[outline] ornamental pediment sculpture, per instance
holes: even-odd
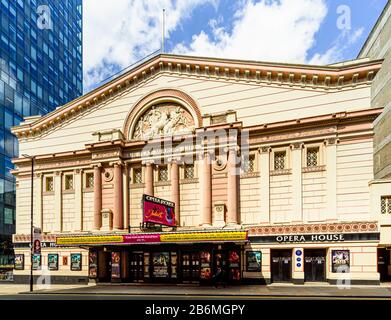
[[[190,112],[178,104],[170,103],[162,103],[153,106],[146,110],[138,119],[134,128],[133,135],[133,139],[147,140],[155,138],[180,134],[186,134],[191,133],[194,129],[194,120]]]

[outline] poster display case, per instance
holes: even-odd
[[[332,250],[332,272],[334,273],[341,272],[349,272],[350,270],[350,251],[348,250]]]
[[[98,253],[95,251],[93,250],[89,252],[89,277],[92,278],[97,278],[98,270]]]
[[[59,255],[57,254],[48,254],[48,269],[51,271],[55,271],[59,269]]]
[[[33,254],[33,265],[32,263],[33,270],[41,270],[41,254]]]
[[[81,271],[82,269],[82,254],[80,253],[74,253],[72,254],[71,255],[71,271]]]
[[[212,277],[212,273],[211,256],[211,252],[208,250],[204,250],[200,252],[200,280],[210,280]]]
[[[247,251],[246,254],[246,271],[249,272],[260,272],[261,270],[262,252],[260,251]]]
[[[24,254],[15,254],[14,267],[15,270],[24,270]]]

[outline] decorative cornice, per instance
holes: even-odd
[[[12,132],[19,138],[25,138],[38,135],[90,109],[120,93],[162,72],[176,73],[182,75],[211,78],[241,81],[246,82],[261,83],[302,87],[316,88],[328,90],[333,89],[338,90],[344,87],[355,86],[360,83],[368,85],[380,68],[383,60],[366,61],[353,64],[338,66],[321,66],[275,63],[235,60],[160,54],[148,60],[98,88],[58,108],[52,112],[30,123],[26,123],[12,128]],[[219,71],[224,69],[224,73]]]
[[[323,233],[338,233],[345,232],[343,233],[358,232],[379,232],[378,224],[375,220],[370,222],[361,222],[339,223],[308,224],[288,225],[275,225],[261,226],[247,227],[249,236],[276,234],[300,234]]]

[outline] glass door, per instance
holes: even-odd
[[[144,254],[141,252],[132,252],[130,255],[130,277],[133,282],[139,282],[143,281],[144,277]]]
[[[197,282],[199,281],[200,273],[200,253],[198,252],[184,252],[182,255],[181,265],[182,271],[182,280],[185,282]]]

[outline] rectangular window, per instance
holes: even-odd
[[[13,210],[10,208],[5,207],[4,210],[4,224],[7,224],[12,225],[13,223],[14,218],[13,215]]]
[[[54,184],[53,177],[46,177],[46,184],[45,188],[46,192],[50,192],[54,191]]]
[[[94,175],[91,171],[90,173],[86,173],[86,188],[93,188],[94,186]]]
[[[381,199],[381,214],[391,214],[391,196],[382,196]]]
[[[242,168],[244,173],[251,173],[255,171],[255,155],[253,154],[246,156],[243,159],[243,166]]]
[[[308,167],[314,167],[318,166],[319,156],[319,147],[314,147],[316,148],[307,148],[306,160],[307,166]]]
[[[184,168],[184,178],[187,179],[193,179],[194,177],[194,164],[186,164]]]
[[[65,190],[73,190],[73,175],[72,175],[68,174],[70,175],[65,175]]]
[[[168,181],[168,170],[167,166],[162,166],[164,167],[159,167],[158,174],[158,181]]]
[[[275,152],[274,155],[274,170],[280,170],[285,169],[286,155],[286,151],[282,151],[278,152]]]
[[[134,168],[133,171],[133,180],[135,184],[141,184],[142,182],[142,168]]]

